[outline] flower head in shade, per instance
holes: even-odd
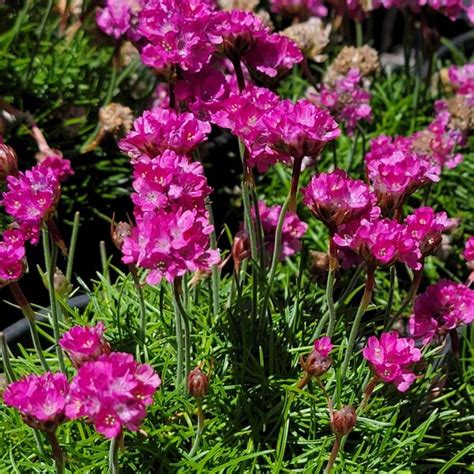
[[[381,335],[380,340],[373,336],[369,338],[367,345],[363,350],[363,357],[370,362],[374,370],[376,376],[381,380],[387,383],[393,383],[401,393],[407,391],[417,377],[409,367],[414,363],[421,359],[421,351],[415,347],[415,342],[413,339],[400,337],[397,332],[388,332]]]
[[[137,34],[133,32],[137,17],[142,5],[143,0],[106,0],[104,8],[98,9],[96,17],[97,24],[102,31],[108,35],[113,37],[117,40],[122,37],[128,34],[133,39]]]
[[[145,157],[135,163],[133,185],[135,192],[132,197],[138,213],[162,209],[170,211],[176,206],[192,209],[203,207],[205,198],[212,192],[207,183],[202,164],[198,162],[191,162],[188,157],[177,154],[170,150],[166,150],[160,155],[152,159]]]
[[[60,338],[59,343],[62,348],[68,355],[74,366],[78,368],[86,362],[92,361],[98,359],[102,354],[106,354],[110,352],[110,347],[103,337],[105,330],[104,323],[100,322],[96,325],[91,327],[87,326],[75,326],[65,333]]]
[[[265,36],[257,37],[249,51],[244,54],[242,58],[250,73],[255,80],[266,83],[270,82],[274,82],[286,74],[295,64],[300,63],[303,59],[303,55],[295,42],[287,37],[277,33],[273,33]]]
[[[421,268],[421,253],[417,241],[409,235],[407,227],[391,219],[375,219],[371,221],[363,218],[360,222],[354,221],[339,227],[333,239],[336,244],[341,247],[348,247],[356,252],[364,260],[382,266],[390,265],[396,262],[402,262],[411,268],[417,270]]]
[[[356,219],[367,218],[374,212],[378,211],[375,207],[377,199],[375,195],[363,181],[350,178],[344,171],[337,169],[330,173],[321,173],[313,177],[308,186],[302,190],[304,198],[304,202],[316,217],[326,224],[331,231],[335,231],[338,226]]]
[[[97,431],[108,438],[114,438],[118,436],[124,427],[132,431],[137,431],[146,414],[146,407],[152,404],[154,393],[161,383],[160,378],[150,365],[137,363],[131,354],[112,352],[112,353],[100,356],[96,361],[87,362],[80,367],[76,375],[71,382],[70,391],[66,407],[66,416],[71,419],[86,417],[93,423]]]
[[[294,103],[289,100],[281,100],[276,107],[262,118],[268,129],[269,137],[268,147],[279,153],[288,155],[295,158],[302,158],[306,156],[314,157],[319,155],[326,143],[335,139],[340,135],[340,131],[336,123],[328,111],[320,108],[304,99]]]
[[[337,121],[344,123],[349,135],[351,135],[360,120],[371,121],[372,117],[372,109],[369,103],[372,96],[361,85],[361,81],[362,77],[359,71],[355,69],[350,69],[348,74],[337,79],[332,87],[322,85],[320,91],[310,90],[307,95],[308,99],[318,105],[326,108],[333,114]]]
[[[176,68],[184,71],[197,72],[201,70],[203,66],[209,63],[216,47],[209,39],[209,34],[213,31],[214,22],[211,14],[212,10],[209,3],[198,0],[151,0],[145,4],[139,16],[139,33],[143,36],[144,46],[141,52],[142,61],[147,65],[166,74]]]
[[[139,218],[130,236],[124,239],[122,250],[124,263],[134,263],[148,270],[147,281],[150,285],[158,284],[163,277],[172,282],[176,277],[184,275],[186,271],[208,270],[220,260],[218,251],[210,249],[209,235],[212,231],[212,227],[209,223],[208,216],[205,212],[197,210],[184,210],[176,207],[172,212],[162,211],[146,212]]]
[[[209,123],[198,120],[193,114],[188,112],[182,113],[178,113],[171,109],[156,108],[151,111],[145,111],[143,115],[135,120],[133,128],[120,143],[121,150],[129,154],[132,159],[137,159],[143,154],[152,158],[167,149],[172,150],[177,153],[184,154],[188,154],[206,139],[211,127]]]
[[[2,203],[7,213],[14,218],[21,228],[29,229],[29,237],[33,243],[37,242],[41,224],[51,219],[55,211],[57,202],[59,201],[61,189],[57,173],[50,168],[37,165],[25,172],[20,172],[17,177],[10,175],[7,179],[7,190],[3,194],[3,198]]]
[[[309,375],[319,377],[329,370],[332,364],[331,358],[328,356],[333,348],[332,340],[327,336],[314,340],[314,347],[310,354],[305,359],[301,358],[300,363],[304,371]]]
[[[292,212],[288,212],[285,216],[282,233],[280,260],[282,260],[293,255],[301,249],[301,239],[308,228],[307,224],[300,220],[296,213]],[[263,201],[259,201],[258,205],[260,218],[262,225],[264,236],[265,245],[270,256],[274,253],[275,234],[282,206],[276,205],[268,207]]]
[[[54,431],[59,424],[64,420],[64,412],[69,388],[66,376],[61,373],[55,373],[47,372],[39,376],[31,374],[17,381],[10,384],[3,394],[3,399],[6,405],[16,408],[20,412],[25,423],[34,428],[49,431]]]
[[[406,217],[404,222],[407,228],[408,235],[417,242],[423,258],[436,252],[442,240],[442,232],[451,226],[452,222],[447,216],[445,212],[435,213],[432,207],[423,207],[417,209],[410,215]]]
[[[0,238],[0,288],[20,279],[26,269],[25,246],[25,237],[20,229],[7,229]]]
[[[384,209],[395,209],[401,206],[405,198],[414,192],[420,187],[429,182],[435,182],[439,181],[440,170],[439,166],[431,161],[428,157],[411,152],[404,139],[394,139],[382,135],[372,141],[369,152],[365,155],[366,172],[378,197],[380,206]]]
[[[327,15],[327,9],[325,6],[323,1],[319,0],[270,0],[270,8],[272,12],[282,16],[291,18],[296,17],[301,21],[303,21],[314,16],[319,17],[323,17]]]
[[[426,291],[418,296],[415,302],[413,313],[409,321],[410,332],[415,337],[422,337],[424,342],[428,342],[437,334],[441,335],[463,324],[470,324],[474,319],[474,291],[462,284],[455,283],[448,280],[442,280],[437,283],[429,286]]]
[[[474,236],[469,238],[466,242],[463,254],[464,257],[467,262],[473,262],[474,260]]]

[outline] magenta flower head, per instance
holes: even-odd
[[[296,213],[292,212],[287,212],[285,216],[282,232],[282,237],[280,259],[282,261],[287,257],[291,256],[298,252],[301,248],[301,239],[308,228],[307,224],[300,220]],[[281,210],[281,206],[277,205],[267,207],[264,201],[259,201],[258,205],[260,218],[263,230],[265,244],[269,257],[273,254],[274,248],[276,228]]]
[[[457,93],[463,95],[469,95],[474,94],[474,64],[466,64],[460,67],[456,66],[451,66],[448,71],[449,80],[456,90]]]
[[[437,335],[443,335],[461,325],[466,324],[470,324],[474,319],[474,291],[462,284],[455,283],[448,280],[442,280],[437,283],[429,286],[424,293],[420,294],[415,301],[414,309],[409,321],[409,326],[411,334],[415,337],[422,337],[425,344],[430,341]]]
[[[8,229],[2,234],[0,241],[0,288],[20,279],[26,269],[26,263],[25,238],[22,232],[18,229]]]
[[[415,347],[415,340],[408,338],[401,338],[397,332],[393,332],[383,333],[379,340],[374,336],[370,337],[366,346],[363,350],[363,357],[369,361],[377,377],[384,382],[394,384],[401,393],[407,391],[417,376],[408,368],[414,363],[421,359],[421,351]]]
[[[300,361],[301,366],[308,375],[318,377],[322,375],[328,371],[332,364],[332,361],[329,355],[333,347],[331,340],[327,335],[314,341],[314,347],[310,354],[305,359],[301,358]]]
[[[266,114],[263,119],[269,133],[269,140],[268,147],[280,153],[296,158],[301,159],[306,156],[315,157],[319,155],[327,142],[334,140],[341,134],[337,124],[328,112],[303,99],[295,103],[288,100],[281,100],[275,109]]]
[[[137,431],[146,414],[146,407],[153,403],[153,395],[161,383],[160,378],[150,365],[137,363],[131,354],[113,352],[101,356],[95,361],[87,362],[80,367],[71,384],[65,412],[68,418],[73,419],[85,417],[94,424],[97,431],[108,438],[115,438],[120,435],[124,427],[132,431]]]
[[[327,9],[322,0],[270,0],[270,8],[273,13],[278,14],[284,17],[291,18],[297,17],[299,21],[303,21],[313,16],[322,17],[327,16]]]
[[[464,257],[467,262],[473,262],[474,260],[474,236],[469,238],[466,242],[465,247],[463,254]]]
[[[52,218],[54,214],[60,197],[61,191],[60,183],[56,172],[49,168],[36,165],[28,171],[19,173],[18,177],[10,176],[7,179],[7,190],[3,194],[3,198],[2,203],[7,213],[14,218],[21,228],[27,228],[30,233],[30,238],[33,243],[37,243],[40,228],[43,222],[46,222]]]
[[[381,266],[388,266],[398,261],[404,263],[412,269],[419,270],[422,266],[420,262],[421,254],[417,241],[411,237],[408,233],[407,227],[391,219],[375,219],[371,221],[363,219],[359,222],[355,221],[339,227],[333,239],[336,244],[341,247],[348,247],[358,253],[361,258],[367,262]]]
[[[439,181],[440,169],[438,165],[431,162],[427,157],[413,153],[408,147],[406,140],[392,138],[384,136],[380,136],[371,142],[370,149],[365,158],[367,174],[379,199],[379,205],[384,209],[398,209],[402,204],[404,199],[426,183]]]
[[[104,340],[103,336],[105,328],[102,322],[92,327],[86,326],[75,326],[65,333],[60,338],[59,343],[62,348],[68,355],[73,365],[77,368],[81,367],[84,363],[98,359],[103,354],[108,354],[110,351],[110,345]]]
[[[408,235],[416,241],[423,258],[436,252],[440,245],[442,240],[442,232],[451,226],[452,222],[447,216],[445,212],[435,213],[432,207],[423,207],[415,210],[413,214],[407,216],[404,222],[407,228]]]
[[[302,190],[304,203],[316,217],[326,224],[333,234],[339,225],[347,223],[356,219],[369,218],[373,212],[379,211],[375,207],[377,199],[375,195],[363,181],[350,178],[345,171],[337,169],[330,173],[321,173],[313,177],[307,187]]]
[[[64,412],[69,388],[66,376],[61,373],[55,373],[47,372],[39,376],[31,374],[17,381],[10,384],[3,395],[3,399],[6,405],[16,408],[20,412],[25,423],[34,428],[46,431],[54,431],[57,427],[64,419]]]
[[[145,111],[142,116],[135,120],[133,130],[129,132],[125,138],[120,141],[120,149],[125,152],[133,159],[137,159],[144,155],[152,158],[168,149],[180,154],[189,154],[202,142],[206,140],[207,136],[211,130],[210,124],[196,119],[192,113],[178,113],[171,109],[156,108],[151,111]]]
[[[133,39],[135,39],[134,27],[143,1],[141,0],[106,0],[104,8],[98,9],[96,16],[96,21],[98,26],[103,32],[117,40],[126,35],[127,35]]]
[[[52,170],[56,175],[59,181],[62,182],[75,174],[71,166],[71,162],[67,159],[63,158],[62,153],[56,150],[49,149],[49,152],[41,152],[36,155],[38,162],[38,167],[48,168]]]

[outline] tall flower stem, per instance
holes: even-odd
[[[196,436],[194,440],[192,448],[189,454],[190,458],[196,453],[199,447],[203,432],[204,432],[204,425],[205,421],[201,398],[196,398],[197,418],[198,424],[197,429]]]
[[[129,269],[138,295],[139,300],[140,316],[139,335],[141,343],[144,344],[146,337],[146,320],[147,322],[146,313],[146,307],[145,300],[142,287],[140,281],[135,265],[129,265]]]
[[[379,379],[375,376],[373,376],[368,383],[364,391],[364,394],[363,399],[358,409],[358,413],[364,411],[368,403],[369,399],[373,392],[379,381]]]
[[[302,165],[303,158],[298,158],[294,157],[293,167],[291,180],[290,195],[289,212],[296,212],[297,198],[298,188]]]
[[[393,304],[395,289],[396,269],[394,265],[393,264],[390,268],[390,279],[389,286],[390,284],[389,291],[387,300],[387,304],[385,312],[385,318],[384,316],[385,322],[389,320]]]
[[[80,219],[80,213],[76,212],[74,216],[73,228],[72,229],[71,239],[69,245],[69,250],[66,271],[66,281],[71,282],[73,270],[73,266],[75,253],[79,229]]]
[[[339,402],[342,388],[345,382],[348,368],[354,347],[356,339],[362,318],[367,308],[371,301],[372,297],[375,280],[375,266],[369,263],[367,269],[366,282],[364,292],[353,323],[349,337],[348,344],[342,364],[340,375],[340,380],[337,386],[336,397],[337,402]]]
[[[45,435],[48,440],[51,444],[53,457],[55,461],[56,470],[57,474],[64,474],[64,458],[63,451],[59,443],[55,433],[50,431],[45,431]]]
[[[245,89],[245,80],[240,60],[240,58],[237,58],[231,61],[234,67],[234,69],[236,76],[239,89],[240,92],[243,92]]]
[[[48,238],[48,232],[44,231],[43,236],[43,241],[45,252],[46,262],[46,268],[48,276],[48,287],[50,299],[51,315],[54,339],[56,344],[56,352],[60,368],[63,373],[66,373],[63,353],[59,343],[60,334],[59,323],[59,315],[56,294],[54,283],[54,276],[56,265],[58,251],[58,247],[52,243],[52,248],[49,247]]]
[[[119,448],[122,434],[114,438],[110,441],[109,456],[109,474],[119,474],[119,464],[118,460]]]
[[[336,255],[336,251],[335,244],[330,236],[329,249],[329,266],[327,279],[326,292],[326,298],[328,309],[329,319],[329,323],[327,335],[330,337],[333,335],[336,324],[336,312],[334,300],[334,291],[335,275],[337,268],[338,263]]]
[[[176,298],[173,298],[173,302],[175,318],[175,327],[177,350],[177,359],[176,382],[175,380],[176,389],[180,389],[183,381],[183,350],[184,342],[183,338],[182,319],[176,300]]]
[[[190,370],[190,329],[189,318],[185,309],[182,303],[181,296],[181,281],[178,277],[173,284],[175,307],[177,311],[177,319],[179,318],[183,321],[184,337],[184,373],[186,377]],[[181,332],[181,338],[183,337],[183,332]]]
[[[40,361],[42,366],[45,371],[50,371],[49,367],[43,354],[36,325],[36,318],[35,313],[17,282],[14,282],[9,285],[9,287],[14,298],[21,310],[23,314],[26,318],[29,324],[31,334],[34,348]]]
[[[10,360],[8,352],[8,348],[6,340],[4,334],[0,331],[0,342],[2,358],[3,362],[4,370],[8,384],[15,380],[15,376]]]
[[[341,442],[341,437],[336,435],[336,436],[330,455],[328,462],[324,471],[325,474],[327,474],[331,473],[340,448]]]
[[[214,319],[216,320],[219,316],[220,308],[219,292],[220,282],[220,272],[218,264],[214,264],[211,269],[212,296],[212,303]],[[212,231],[210,235],[210,243],[211,249],[216,250],[217,248],[217,240],[215,228],[215,224],[213,212],[211,203],[209,201],[206,203],[206,207],[209,217],[209,223],[212,227]]]

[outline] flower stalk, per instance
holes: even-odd
[[[55,465],[57,474],[63,474],[65,466],[64,463],[64,456],[63,451],[59,443],[56,435],[54,431],[44,431],[45,435],[49,442],[51,446],[52,450],[52,454],[55,461]]]

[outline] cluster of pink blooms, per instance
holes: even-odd
[[[298,252],[301,248],[301,239],[308,227],[307,224],[300,220],[297,214],[293,212],[289,212],[285,215],[282,233],[281,249],[280,260],[283,260],[287,257],[291,256]],[[268,207],[263,201],[258,201],[258,207],[264,236],[264,243],[269,255],[273,254],[275,238],[275,233],[281,210],[281,206],[277,205]]]
[[[326,108],[333,114],[337,121],[344,124],[348,134],[352,135],[357,125],[361,121],[372,121],[372,109],[370,105],[371,94],[363,88],[361,83],[362,79],[360,72],[356,69],[350,69],[346,76],[336,79],[334,85],[330,86],[322,84],[319,91],[311,89],[308,92],[308,99],[316,104]]]
[[[96,20],[97,24],[102,31],[108,35],[118,39],[127,35],[131,40],[140,38],[136,31],[137,16],[144,2],[143,0],[105,0],[105,4],[103,8],[98,9],[96,16]]]
[[[458,94],[468,96],[473,100],[474,98],[474,64],[466,64],[463,66],[458,67],[456,66],[451,66],[448,71],[448,75],[451,83],[454,88]]]
[[[467,262],[473,262],[474,260],[474,236],[469,238],[466,242],[465,247],[463,254],[464,257]]]
[[[295,17],[302,21],[312,16],[323,17],[327,15],[328,11],[322,0],[270,0],[270,10],[274,13],[278,14],[282,16],[291,18]]]
[[[421,351],[415,347],[415,342],[413,339],[400,337],[397,332],[388,332],[381,335],[380,339],[374,336],[370,337],[366,346],[363,350],[363,357],[369,361],[377,377],[381,380],[387,383],[393,383],[400,392],[406,392],[417,377],[409,367],[421,359]]]
[[[332,340],[327,336],[314,340],[313,350],[308,355],[305,360],[301,359],[301,365],[305,372],[310,376],[319,377],[328,371],[332,364],[332,361],[329,355],[333,348]]]
[[[24,272],[26,267],[26,251],[23,233],[17,229],[11,229],[5,230],[0,238],[0,288],[20,279]]]
[[[190,113],[177,113],[171,110],[157,109],[146,113],[135,121],[134,128],[120,144],[121,148],[131,156],[134,169],[134,193],[132,197],[135,207],[134,212],[136,223],[129,236],[125,238],[122,248],[124,263],[136,264],[148,270],[147,283],[156,284],[164,277],[171,281],[189,271],[206,270],[219,261],[219,252],[209,249],[209,235],[213,230],[209,222],[209,217],[205,204],[211,190],[207,183],[202,165],[197,162],[192,162],[188,155],[205,139],[210,131],[210,125],[197,119]]]
[[[16,408],[20,412],[25,423],[34,428],[49,431],[54,431],[59,424],[64,420],[69,387],[67,379],[65,375],[61,373],[55,373],[47,372],[39,376],[31,374],[9,385],[3,394],[3,399],[6,405]]]
[[[474,291],[462,284],[455,283],[448,280],[442,280],[437,283],[428,287],[425,292],[419,295],[415,301],[413,313],[410,318],[409,323],[410,332],[415,337],[422,337],[424,342],[428,342],[436,336],[445,334],[449,331],[463,324],[470,324],[474,319]]]
[[[104,325],[100,323],[93,327],[75,326],[62,336],[60,344],[67,353],[78,372],[69,384],[64,374],[46,373],[40,376],[29,375],[20,380],[9,385],[3,396],[5,403],[19,410],[27,424],[35,428],[52,431],[65,419],[74,419],[85,417],[94,424],[98,432],[109,438],[117,437],[124,427],[136,432],[146,414],[146,409],[153,401],[153,396],[162,381],[150,365],[137,363],[131,354],[110,352],[110,347],[103,337]]]

